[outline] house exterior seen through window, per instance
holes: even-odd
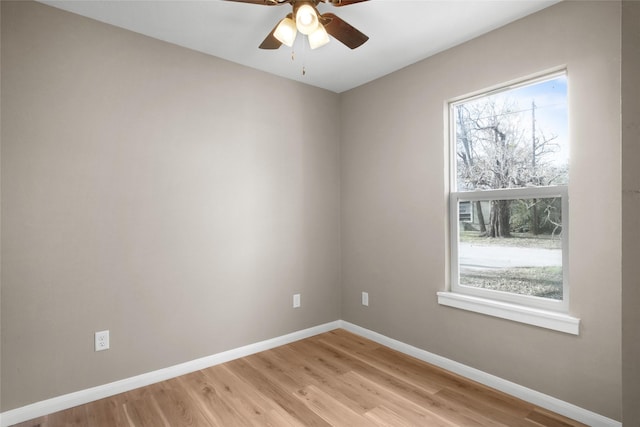
[[[450,187],[451,285],[452,292],[563,312],[568,310],[568,288],[567,260],[569,157],[567,94],[567,75],[563,72],[508,87],[500,90],[450,103],[450,125],[451,183]]]

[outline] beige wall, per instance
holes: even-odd
[[[622,244],[622,322],[623,340],[622,349],[623,377],[623,422],[625,426],[640,426],[640,349],[640,265],[638,261],[640,252],[640,169],[638,165],[640,156],[640,2],[624,1],[622,5],[622,151],[622,225],[624,230]]]
[[[2,1],[2,410],[158,369],[338,319],[339,315],[339,130],[331,124],[339,122],[337,95],[128,32],[35,3]],[[104,329],[111,330],[111,350],[98,353],[93,352],[93,332]],[[302,309],[291,308],[292,293],[302,292]]]
[[[341,158],[342,165],[343,319],[375,331],[615,419],[621,419],[621,276],[620,17],[619,2],[564,2],[498,30],[344,94],[340,102],[343,119]],[[446,205],[445,100],[559,66],[566,66],[569,74],[571,151],[570,217],[570,248],[571,314],[583,319],[579,337],[437,305],[436,292],[446,288]],[[370,307],[360,305],[360,291],[369,291]]]
[[[1,131],[2,227],[2,411],[47,398],[120,379],[340,318],[616,419],[622,418],[621,389],[625,391],[625,420],[637,420],[638,381],[637,237],[620,231],[638,218],[638,176],[632,154],[637,146],[637,106],[625,111],[624,160],[620,143],[620,3],[566,2],[342,95],[304,86],[34,3],[2,2],[2,127]],[[446,287],[444,100],[563,64],[569,69],[571,104],[571,312],[582,319],[581,334],[577,337],[436,305],[436,292]],[[111,329],[112,350],[93,353],[93,331]],[[637,56],[622,69],[626,93],[633,92]],[[302,292],[303,309],[290,309],[292,293]],[[637,29],[637,5],[623,28]],[[370,292],[370,308],[360,306],[360,291]],[[637,31],[627,39],[627,51],[637,43]],[[306,100],[314,99],[311,115]]]

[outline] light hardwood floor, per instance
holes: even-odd
[[[20,427],[97,426],[220,426],[224,427],[241,426],[487,426],[529,427],[584,426],[579,423],[455,375],[346,331],[340,329],[183,376],[19,424]]]

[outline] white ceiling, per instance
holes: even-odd
[[[260,50],[258,46],[279,20],[292,10],[290,5],[267,6],[219,0],[188,1],[146,0],[139,1],[117,0],[90,0],[80,1],[40,0],[43,3],[171,43],[219,57],[237,63],[339,93],[373,80],[554,4],[560,0],[372,0],[338,8],[322,2],[318,7],[320,13],[331,11],[370,37],[369,41],[353,51],[333,38],[329,44],[315,50],[310,50],[304,38],[299,35],[293,48],[296,57],[292,61],[292,49],[282,45],[279,50]],[[301,74],[304,65],[306,75]]]

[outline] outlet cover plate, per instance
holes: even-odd
[[[104,330],[106,331],[100,331],[95,333],[95,351],[101,351],[108,350],[110,347],[110,343],[109,330]]]
[[[301,301],[300,294],[294,294],[293,297],[293,308],[300,308],[301,304]]]

